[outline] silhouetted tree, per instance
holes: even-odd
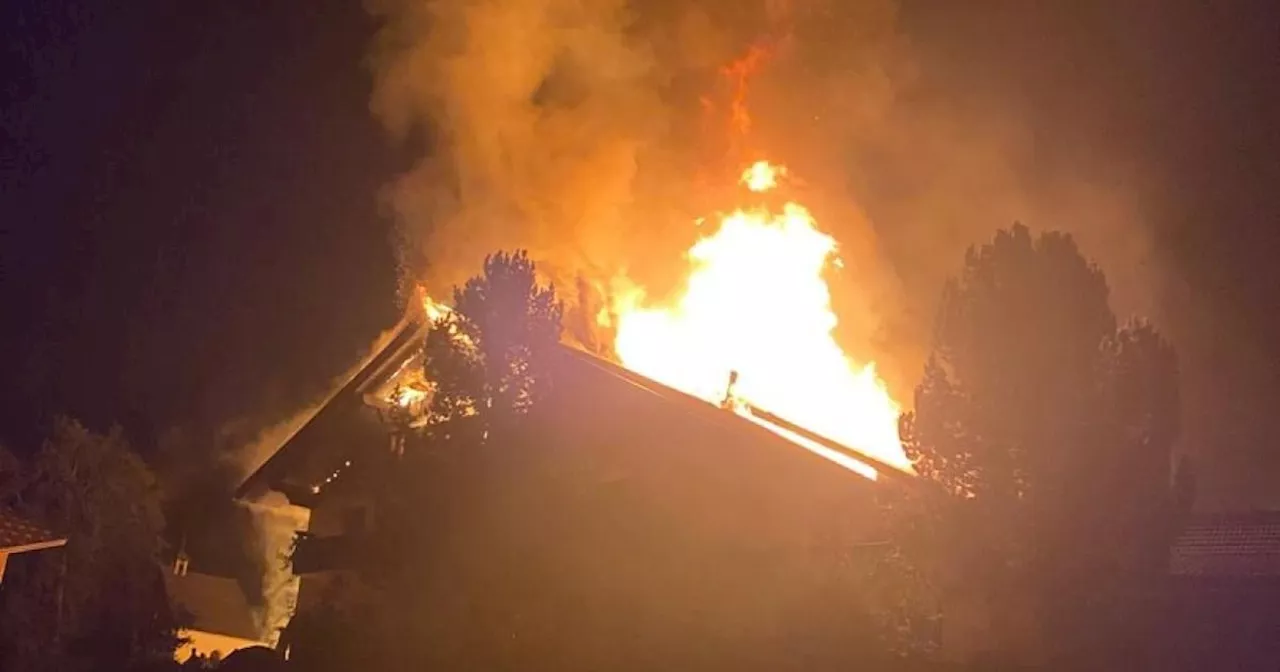
[[[362,591],[345,577],[340,577],[327,586],[321,599],[310,608],[296,615],[282,634],[279,649],[288,652],[290,668],[308,672],[346,672],[353,669],[397,670],[388,664],[398,652],[413,647],[412,643],[396,641],[397,631],[385,629],[394,622],[390,618],[404,616],[390,601],[390,596]]]
[[[456,663],[455,667],[485,667],[483,656],[501,657],[500,651],[512,642],[510,625],[518,607],[530,605],[518,592],[528,584],[530,558],[518,552],[521,535],[514,533],[512,512],[504,495],[514,481],[508,458],[522,451],[538,403],[552,386],[552,357],[561,335],[562,308],[553,288],[539,284],[534,264],[524,252],[494,254],[486,258],[482,273],[454,291],[453,310],[433,325],[424,343],[425,378],[434,387],[425,429],[409,436],[403,454],[387,453],[380,464],[370,466],[377,505],[377,523],[362,549],[362,579],[333,594],[324,605],[298,615],[285,633],[292,652],[319,669],[344,669],[347,660],[366,665],[371,659],[383,670],[427,669],[430,663]],[[409,432],[405,419],[392,417],[395,432]]]
[[[1017,225],[967,253],[962,273],[947,284],[940,305],[932,351],[915,394],[914,409],[900,420],[904,447],[927,486],[894,502],[898,549],[946,604],[979,608],[990,622],[990,649],[1015,659],[1115,654],[1135,642],[1135,625],[1153,582],[1161,573],[1181,503],[1171,487],[1172,448],[1178,434],[1178,378],[1174,351],[1150,325],[1138,321],[1117,330],[1103,273],[1082,257],[1070,235],[1050,233],[1035,237],[1023,226]]]
[[[435,387],[429,412],[431,428],[447,428],[432,434],[454,436],[461,430],[452,422],[465,419],[473,441],[482,441],[503,425],[504,419],[526,413],[547,390],[546,358],[561,341],[563,307],[553,287],[539,285],[535,265],[523,250],[512,253],[498,252],[485,258],[483,273],[454,291],[453,310],[435,322],[423,347],[426,377]]]
[[[142,662],[170,658],[178,640],[158,564],[163,523],[154,480],[144,463],[132,451],[118,429],[104,435],[91,432],[72,419],[58,419],[51,434],[24,473],[8,505],[69,535],[65,548],[33,554],[13,563],[5,582],[0,605],[0,632],[4,645],[4,669],[73,671],[82,670],[125,670]]]

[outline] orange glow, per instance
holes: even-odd
[[[836,321],[823,271],[835,263],[836,241],[818,229],[807,208],[788,202],[779,212],[765,209],[737,210],[722,217],[717,231],[697,242],[687,253],[690,269],[681,295],[668,305],[647,304],[642,290],[635,289],[619,297],[613,310],[617,316],[615,349],[622,364],[635,372],[712,403],[724,402],[731,372],[738,373],[730,401],[744,402],[775,414],[809,430],[907,471],[911,468],[898,440],[897,423],[900,411],[871,362],[860,362],[847,355],[833,339]],[[784,173],[781,169],[761,161],[743,173],[742,182],[753,190],[769,190]],[[834,452],[762,422],[767,427],[820,454]],[[857,463],[859,473],[874,478],[874,469]],[[742,413],[750,413],[739,404],[731,404]]]
[[[616,278],[613,311],[602,311],[597,321],[607,323],[612,312],[616,332],[614,348],[620,362],[632,371],[709,402],[728,406],[749,420],[825,458],[871,479],[877,478],[874,467],[752,415],[749,406],[766,410],[824,437],[908,472],[912,470],[899,441],[897,426],[900,409],[877,374],[874,363],[860,361],[846,354],[832,336],[837,323],[824,274],[831,267],[840,268],[835,239],[818,229],[808,209],[789,201],[778,211],[761,208],[739,209],[720,217],[717,230],[696,242],[687,253],[690,267],[681,295],[665,306],[648,302],[643,289]],[[785,168],[760,160],[743,171],[740,183],[753,192],[768,192],[787,176]],[[424,314],[433,321],[447,315],[451,308],[422,294]],[[405,386],[392,402],[407,405],[418,401],[419,390]],[[738,373],[730,386],[731,372]]]
[[[764,45],[757,44],[752,46],[744,56],[723,69],[721,74],[729,79],[733,87],[733,98],[731,102],[730,113],[732,127],[737,135],[744,136],[748,134],[752,124],[746,101],[748,80],[772,54]]]

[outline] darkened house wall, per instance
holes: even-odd
[[[556,660],[561,669],[601,669],[625,660],[629,665],[770,668],[850,663],[873,650],[858,587],[866,563],[882,550],[873,494],[877,484],[733,414],[654,385],[638,384],[611,366],[567,350],[556,371],[556,394],[545,403],[519,454],[505,455],[480,492],[464,492],[467,533],[443,536],[431,563],[422,568],[424,618],[436,631],[441,664],[463,660]],[[347,511],[359,498],[343,491],[341,478],[313,500],[312,543],[303,542],[295,560],[305,572],[299,608],[308,608],[339,573],[333,560],[359,563],[359,546],[351,537]],[[495,612],[523,612],[506,633],[492,633]],[[350,449],[357,455],[373,444],[366,438]],[[477,603],[484,603],[485,623],[477,621]]]

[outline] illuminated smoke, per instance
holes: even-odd
[[[255,564],[260,574],[257,584],[260,594],[253,599],[253,617],[261,639],[275,645],[296,608],[300,579],[290,569],[289,558],[297,532],[307,530],[309,523],[309,509],[289,505],[286,498],[278,493],[271,493],[257,501],[240,503],[249,513],[253,526],[252,548],[256,551]]]
[[[307,530],[310,522],[308,510],[290,504],[282,494],[273,492],[251,494],[252,500],[237,502],[247,512],[252,531],[248,550],[258,576],[250,583],[254,589],[248,597],[254,608],[254,619],[262,640],[275,643],[281,630],[294,612],[300,579],[291,571],[288,560],[296,533]],[[324,391],[280,421],[267,425],[235,453],[232,460],[237,472],[237,483],[242,482],[274,455],[395,337],[396,329],[389,329],[376,336],[356,363],[332,379]]]
[[[388,186],[386,197],[401,230],[400,259],[406,287],[422,283],[435,296],[474,273],[486,252],[525,247],[571,300],[581,294],[564,288],[608,289],[621,273],[656,297],[680,290],[683,254],[699,235],[687,222],[726,205],[718,187],[742,165],[767,155],[806,179],[804,200],[839,244],[844,267],[833,289],[833,306],[841,318],[837,336],[845,350],[877,362],[896,399],[906,399],[920,367],[941,282],[959,263],[966,247],[1015,221],[1076,233],[1086,254],[1097,257],[1116,285],[1123,310],[1149,308],[1149,242],[1139,199],[1120,175],[1097,170],[1054,172],[1034,163],[1039,151],[1055,139],[1032,134],[1017,111],[965,88],[945,67],[946,53],[911,42],[893,0],[716,0],[703,2],[598,0],[368,0],[367,7],[383,25],[372,51],[373,112],[393,135],[422,149],[418,165]]]

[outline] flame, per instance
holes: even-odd
[[[421,288],[418,289],[421,297],[423,310],[428,320],[433,324],[450,313],[451,309],[449,306],[434,299],[430,296]]]
[[[624,367],[712,403],[745,402],[905,471],[911,470],[896,429],[901,408],[890,396],[873,363],[855,361],[836,342],[832,333],[837,323],[823,271],[836,262],[836,240],[819,230],[809,211],[797,203],[786,203],[779,212],[762,208],[734,211],[722,217],[717,232],[698,241],[687,253],[691,268],[682,295],[668,306],[645,305],[644,293],[638,289],[621,296],[613,309],[617,319],[615,350]],[[742,183],[755,192],[772,189],[784,170],[761,161],[742,173]],[[825,449],[798,436],[773,428],[817,453]],[[874,471],[863,465],[859,472],[874,478]],[[729,404],[749,415],[744,404]]]
[[[421,355],[414,355],[402,362],[372,394],[385,405],[398,407],[416,415],[425,411],[425,406],[430,400],[433,390],[432,384],[424,378]],[[423,316],[431,326],[452,312],[452,308],[446,304],[436,300],[429,295],[424,287],[418,286],[416,290]]]
[[[775,166],[766,161],[762,160],[756,162],[744,171],[741,181],[750,191],[760,193],[768,191],[777,186],[778,177],[786,175],[785,167]]]
[[[427,397],[427,392],[413,387],[406,386],[398,389],[394,394],[394,403],[402,408],[411,408],[413,404],[423,402]]]

